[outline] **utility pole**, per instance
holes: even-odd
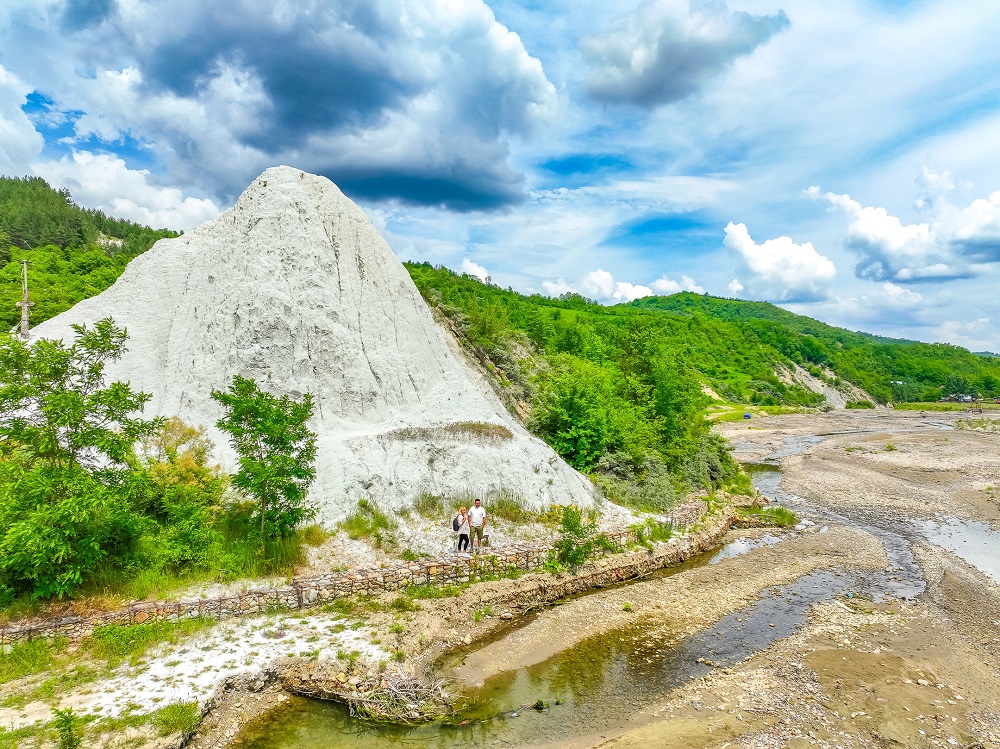
[[[20,336],[25,342],[28,338],[29,325],[28,320],[30,307],[34,306],[34,303],[29,300],[27,277],[27,271],[28,261],[22,259],[22,300],[15,305],[21,308]]]

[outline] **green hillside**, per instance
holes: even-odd
[[[21,298],[21,261],[27,259],[31,297],[35,305],[31,311],[31,323],[36,324],[64,311],[80,300],[99,293],[112,284],[122,272],[130,259],[145,251],[159,238],[177,236],[176,232],[164,229],[155,230],[132,222],[111,218],[102,212],[77,207],[67,190],[56,191],[40,178],[0,178],[0,330],[9,330],[20,320],[20,310],[13,305]]]
[[[785,356],[805,366],[824,366],[864,389],[881,402],[894,401],[936,400],[943,394],[966,394],[993,397],[1000,395],[1000,361],[995,357],[974,354],[962,348],[946,344],[930,344],[875,336],[834,327],[813,319],[792,313],[765,302],[751,302],[700,295],[685,292],[666,297],[650,297],[634,301],[630,307],[690,318],[708,318],[736,323],[758,342],[765,342]]]

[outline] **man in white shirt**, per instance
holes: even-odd
[[[486,524],[486,511],[481,505],[481,500],[477,498],[474,502],[474,506],[469,510],[469,518],[471,526],[472,538],[472,545],[474,552],[478,552],[481,547],[484,531]]]

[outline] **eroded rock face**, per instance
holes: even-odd
[[[510,416],[489,387],[473,369],[453,353],[407,273],[365,214],[329,180],[288,167],[275,167],[261,174],[226,213],[179,238],[162,240],[132,262],[113,287],[34,329],[33,337],[72,338],[71,324],[88,323],[109,316],[129,330],[128,354],[106,372],[154,395],[147,414],[178,415],[187,422],[209,427],[224,463],[232,467],[234,457],[224,436],[213,427],[222,412],[209,395],[240,373],[275,393],[312,393],[317,406],[313,427],[318,434],[317,480],[312,490],[321,521],[332,524],[365,495],[384,503],[405,503],[423,491],[447,495],[501,490],[522,496],[534,505],[591,501],[592,486]],[[447,426],[463,423],[489,424],[509,430],[510,438],[469,434]]]

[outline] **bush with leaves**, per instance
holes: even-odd
[[[29,346],[15,337],[0,341],[0,595],[5,597],[28,592],[34,597],[64,596],[80,585],[86,574],[108,555],[125,556],[133,551],[142,526],[142,520],[130,502],[136,489],[135,471],[139,466],[133,445],[154,431],[160,422],[141,418],[139,414],[150,396],[120,382],[105,384],[104,366],[120,358],[125,350],[126,332],[106,318],[91,328],[75,325],[76,339],[68,346],[61,341],[41,340]]]
[[[563,506],[560,533],[553,547],[547,568],[554,571],[565,568],[576,569],[590,559],[600,550],[610,552],[618,551],[617,547],[602,533],[598,533],[595,516],[585,518],[581,509],[574,506]]]
[[[203,427],[191,427],[176,416],[164,422],[158,430],[143,441],[141,451],[148,481],[144,512],[157,520],[161,530],[151,540],[156,546],[155,561],[157,565],[175,572],[203,568],[209,564],[223,538],[217,522],[223,513],[222,499],[229,482],[218,465],[211,462],[213,446]]]

